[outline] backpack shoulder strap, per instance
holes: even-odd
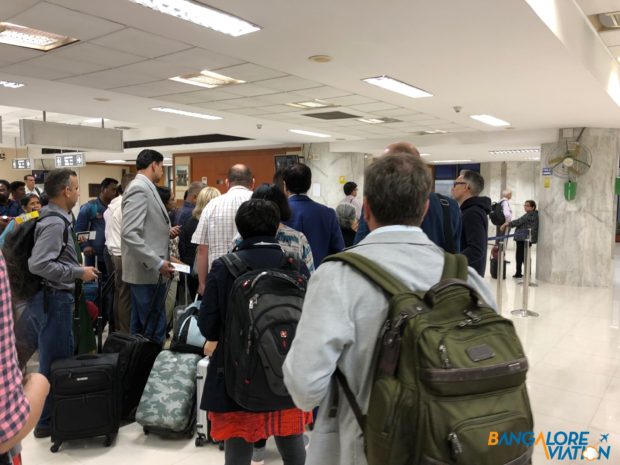
[[[468,278],[468,265],[467,258],[461,254],[455,254],[444,252],[444,264],[441,277],[441,281],[448,279],[459,279],[466,282]]]
[[[236,279],[237,278],[251,269],[251,267],[236,253],[230,253],[220,257],[231,275]]]
[[[64,217],[64,216],[57,212],[50,211],[40,216],[39,221],[40,221],[47,217],[56,217],[60,218],[64,221],[65,225],[63,232],[63,242],[59,256],[59,259],[63,253],[68,244],[69,238],[69,227],[71,226],[71,222]]]
[[[456,246],[454,240],[452,227],[451,220],[450,203],[447,197],[441,194],[437,193],[437,196],[440,202],[442,209],[443,219],[444,249],[453,254],[456,250]]]
[[[324,262],[329,261],[340,261],[347,264],[372,281],[390,295],[396,295],[402,293],[411,291],[408,287],[403,284],[402,281],[373,261],[359,254],[352,252],[343,252],[336,254],[325,257]]]

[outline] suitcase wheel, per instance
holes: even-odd
[[[104,443],[104,447],[110,447],[114,441],[114,435],[108,435],[105,440]]]
[[[146,428],[148,427],[143,427],[143,431],[145,435],[147,435],[151,432]]]
[[[225,447],[225,443],[222,441],[218,443],[218,447],[220,451],[224,451]]]
[[[58,452],[60,447],[61,443],[55,443],[50,447],[50,451],[53,453],[54,453]]]
[[[195,446],[198,447],[203,447],[207,442],[207,441],[206,437],[201,436],[197,436],[195,440]]]

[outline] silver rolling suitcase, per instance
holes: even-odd
[[[197,396],[196,407],[197,410],[196,415],[196,436],[195,443],[196,447],[201,447],[210,441],[209,426],[206,411],[201,409],[200,406],[207,374],[207,369],[209,362],[209,357],[205,357],[199,361],[197,365],[196,378],[196,392]]]

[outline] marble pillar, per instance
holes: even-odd
[[[312,185],[308,194],[314,200],[330,207],[335,208],[344,197],[343,186],[340,182],[340,177],[344,176],[345,181],[352,181],[358,184],[358,197],[362,199],[365,159],[365,153],[335,153],[330,151],[329,142],[320,144],[312,144],[302,152],[306,154],[305,164],[312,170]],[[316,184],[320,190],[320,195],[316,195]]]
[[[613,281],[612,269],[616,219],[614,187],[614,182],[617,170],[620,145],[620,130],[587,128],[580,139],[581,144],[589,148],[592,154],[592,165],[587,173],[577,178],[577,194],[575,200],[567,201],[564,197],[564,179],[552,176],[550,188],[542,188],[544,180],[542,173],[538,173],[539,185],[539,204],[540,216],[539,239],[537,250],[537,279],[557,284],[592,287],[609,287]],[[556,147],[555,143],[541,145],[541,158],[543,166],[547,157]],[[574,129],[574,135],[578,134],[580,130]]]

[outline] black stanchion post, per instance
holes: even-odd
[[[500,316],[502,312],[502,302],[503,298],[502,294],[503,288],[503,284],[504,256],[504,241],[499,239],[498,244],[498,250],[497,283],[496,291],[497,309]]]

